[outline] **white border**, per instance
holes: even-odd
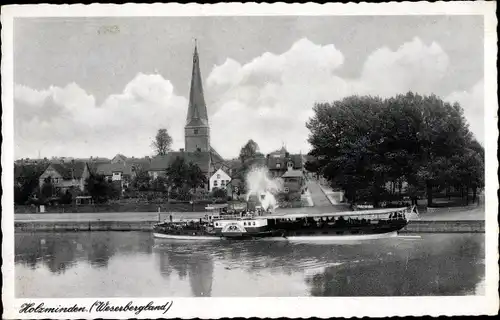
[[[204,5],[155,4],[151,5],[130,4],[122,5],[34,5],[2,7],[2,103],[3,107],[2,126],[2,181],[3,191],[2,202],[3,262],[2,270],[3,278],[2,299],[6,318],[128,318],[175,317],[188,318],[195,317],[206,318],[229,317],[333,317],[370,316],[375,317],[417,315],[465,315],[496,314],[498,310],[498,254],[497,241],[498,233],[497,216],[498,200],[496,194],[498,187],[497,171],[498,165],[496,156],[498,131],[497,126],[497,71],[496,66],[497,44],[495,2],[444,2],[432,3],[420,2],[416,3],[352,4],[330,4],[324,5],[310,4],[226,4]],[[165,298],[175,303],[167,315],[159,313],[142,313],[138,316],[131,313],[55,314],[35,314],[21,315],[17,312],[20,305],[27,301],[60,304],[92,304],[95,299],[14,299],[14,250],[13,191],[12,185],[13,177],[13,17],[45,17],[63,16],[67,17],[104,16],[183,16],[204,15],[208,16],[267,15],[425,15],[483,15],[485,28],[485,122],[486,142],[486,281],[485,296],[465,297],[400,297],[378,298],[231,298],[191,298]],[[133,299],[134,303],[154,301],[164,305],[165,299],[150,299]],[[113,303],[125,303],[132,299],[106,299]]]

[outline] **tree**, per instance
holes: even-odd
[[[38,192],[39,184],[39,178],[46,169],[49,164],[43,163],[42,164],[30,165],[19,165],[15,164],[14,169],[15,173],[14,190],[14,198],[15,204],[24,204],[30,199],[32,195]]]
[[[315,159],[308,159],[304,165],[304,169],[308,171],[309,172],[313,173],[317,176],[318,176],[320,167],[317,160]]]
[[[164,192],[168,191],[168,182],[165,176],[158,176],[157,178],[152,181],[151,186],[152,189],[157,192]]]
[[[151,178],[149,174],[146,170],[144,170],[141,168],[137,168],[135,171],[134,177],[133,177],[131,185],[134,190],[145,191],[149,190],[151,187]]]
[[[169,187],[170,186],[177,191],[181,189],[185,184],[188,180],[188,167],[183,157],[177,157],[170,165],[166,170],[166,174]]]
[[[242,163],[244,163],[248,160],[253,158],[258,154],[259,148],[256,142],[251,139],[241,148],[239,158]]]
[[[198,165],[191,162],[187,164],[184,159],[185,158],[177,157],[166,170],[167,184],[172,187],[175,192],[174,194],[181,194],[185,197],[187,192],[189,192],[189,190],[193,191],[207,182],[206,176],[201,170]]]
[[[450,161],[450,169],[449,167],[450,175],[454,178],[449,181],[454,185],[459,186],[462,191],[462,197],[466,197],[466,204],[469,204],[469,192],[471,189],[473,193],[472,202],[476,202],[477,190],[484,186],[484,148],[474,139],[469,142],[464,151],[460,156],[454,156]]]
[[[227,196],[226,191],[223,189],[217,188],[213,188],[212,193],[212,197],[215,198],[225,199]]]
[[[71,192],[69,191],[71,190],[66,190],[66,191],[61,197],[60,202],[63,204],[71,204],[72,202],[73,197]]]
[[[45,178],[41,188],[41,196],[46,199],[52,197],[54,194],[54,187],[52,182],[52,178],[50,176]]]
[[[161,155],[159,156],[166,155],[171,149],[172,139],[170,135],[168,134],[167,129],[159,129],[152,143],[152,147],[153,147],[156,154],[157,155]]]
[[[86,179],[85,184],[85,189],[94,200],[97,203],[102,203],[106,202],[110,199],[118,198],[120,194],[120,190],[111,182],[108,182],[107,178],[103,175],[97,174],[92,174]]]
[[[377,127],[378,115],[382,107],[383,102],[380,98],[352,96],[332,103],[318,104],[314,106],[315,116],[306,124],[311,133],[309,141],[313,147],[310,154],[316,158],[317,170],[330,181],[344,188],[346,195],[353,203],[357,201],[357,194],[360,190],[371,189],[375,192],[381,188],[384,178],[383,174],[386,169],[376,147],[379,140],[373,129]]]
[[[376,97],[363,97],[353,96],[331,103],[315,104],[314,109],[315,115],[308,121],[307,126],[311,132],[309,141],[313,147],[310,154],[316,158],[317,169],[325,178],[344,188],[347,198],[352,202],[356,202],[358,194],[363,193],[368,194],[375,205],[384,197],[387,182],[407,181],[413,198],[421,190],[425,190],[428,198],[428,206],[432,204],[433,190],[450,183],[457,173],[450,169],[452,159],[461,155],[467,149],[471,136],[461,107],[457,104],[446,103],[436,96],[421,96],[410,92],[406,94],[383,100]],[[467,178],[460,177],[461,181]]]
[[[193,191],[197,188],[202,186],[207,183],[207,180],[205,175],[201,170],[198,165],[197,165],[193,163],[189,163],[188,165],[187,172],[187,183]]]

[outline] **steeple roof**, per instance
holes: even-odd
[[[199,67],[199,60],[197,48],[196,43],[193,56],[193,63],[191,83],[189,102],[189,105],[186,122],[186,126],[208,126],[208,117],[207,110],[204,98],[200,68]]]

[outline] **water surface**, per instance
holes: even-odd
[[[348,244],[321,244],[253,241],[243,242],[215,242],[197,243],[182,241],[156,240],[147,232],[104,232],[48,233],[15,233],[15,257],[16,297],[35,298],[132,297],[144,297],[237,296],[241,297],[264,296],[407,296],[434,295],[475,295],[484,277],[484,234],[423,234],[416,236],[367,241]]]

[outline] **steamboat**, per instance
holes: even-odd
[[[407,225],[409,215],[417,209],[413,207],[409,207],[316,214],[305,213],[301,214],[289,214],[265,213],[257,211],[256,213],[244,213],[214,216],[208,216],[195,221],[165,221],[154,226],[154,237],[159,238],[189,240],[273,240],[296,240],[300,241],[315,240],[341,240],[374,239],[396,236],[399,231]]]

